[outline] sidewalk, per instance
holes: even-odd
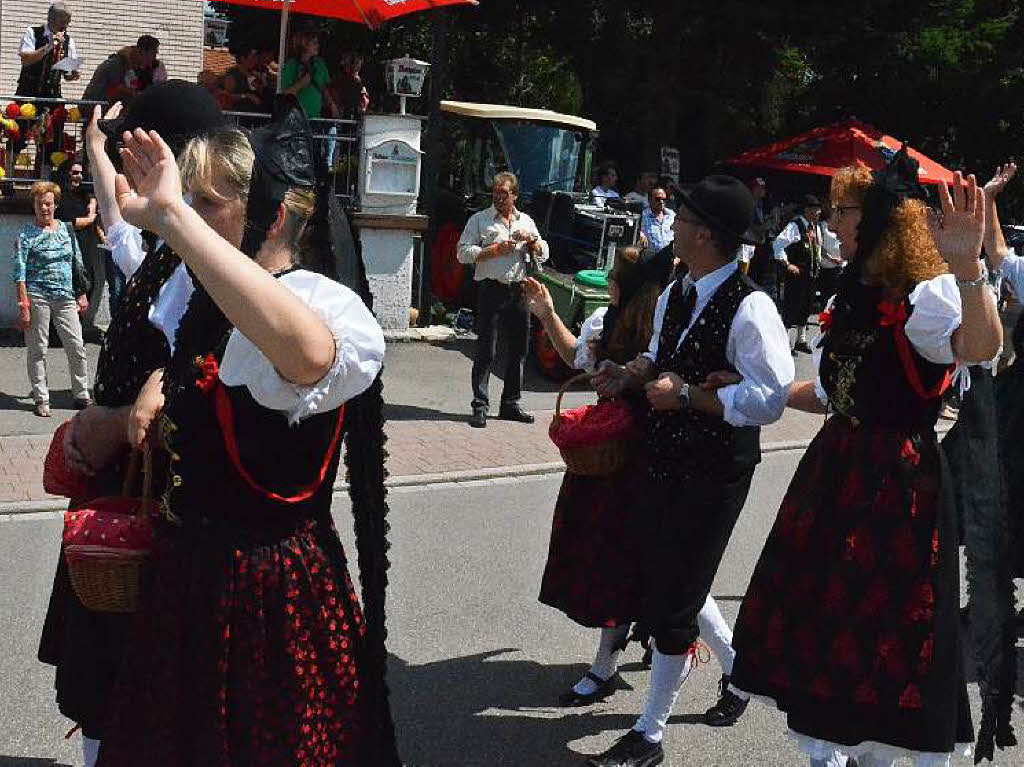
[[[564,468],[558,451],[548,438],[547,430],[553,411],[536,411],[536,423],[527,425],[491,419],[486,429],[473,429],[463,420],[419,420],[391,421],[386,424],[389,481],[393,485],[428,484],[500,476],[559,472]],[[50,434],[9,435],[0,439],[0,512],[57,508],[64,500],[45,494],[42,485],[42,466],[51,438]],[[762,430],[762,443],[765,450],[802,448],[821,426],[822,417],[788,410],[782,421]],[[55,429],[62,420],[54,418],[51,423]]]

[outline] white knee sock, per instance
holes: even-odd
[[[98,757],[100,746],[100,740],[89,738],[83,736],[82,743],[83,755],[85,767],[94,767]]]
[[[691,667],[692,659],[689,652],[682,655],[664,655],[655,648],[653,654],[650,685],[644,711],[632,729],[642,733],[649,742],[661,742],[663,735],[663,731],[679,693],[682,682]]]
[[[734,661],[736,654],[731,646],[732,636],[732,630],[724,619],[716,602],[713,597],[709,595],[704,606],[698,615],[698,623],[701,640],[708,645],[717,658],[725,676],[731,676]],[[731,691],[743,700],[749,700],[749,694],[730,687]]]
[[[618,627],[601,629],[600,641],[594,661],[590,669],[591,673],[602,679],[608,679],[616,672],[622,651],[613,648],[623,643],[627,637],[629,629],[629,624]],[[597,688],[597,684],[585,676],[574,687],[575,692],[582,695],[592,694]]]

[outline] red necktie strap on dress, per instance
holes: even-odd
[[[233,418],[233,410],[226,387],[218,381],[215,394],[216,400],[216,414],[223,435],[225,447],[232,464],[249,487],[264,496],[275,501],[292,504],[298,503],[309,499],[319,490],[324,480],[332,458],[338,445],[343,429],[345,405],[341,405],[335,431],[317,477],[312,483],[300,487],[299,492],[290,496],[283,496],[268,490],[256,482],[243,465],[238,447]]]

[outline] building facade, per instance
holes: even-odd
[[[75,41],[79,56],[84,59],[81,80],[72,83],[64,82],[63,95],[69,98],[80,98],[95,68],[112,53],[125,46],[133,44],[141,34],[151,34],[161,41],[159,58],[164,62],[170,77],[194,81],[202,66],[204,34],[204,3],[199,0],[64,0],[73,16],[69,31]],[[45,23],[49,0],[0,0],[0,95],[13,94],[20,70],[18,51],[21,37],[28,27]]]

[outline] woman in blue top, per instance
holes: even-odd
[[[46,376],[46,354],[51,316],[68,358],[75,408],[80,409],[90,405],[87,363],[79,315],[88,308],[88,300],[81,285],[76,289],[75,275],[84,273],[82,257],[75,238],[67,226],[54,218],[54,210],[60,195],[60,188],[52,182],[37,182],[30,188],[36,220],[20,232],[16,249],[12,257],[12,279],[16,284],[19,309],[19,328],[24,332],[27,350],[27,367],[37,416],[50,417],[49,398]]]

